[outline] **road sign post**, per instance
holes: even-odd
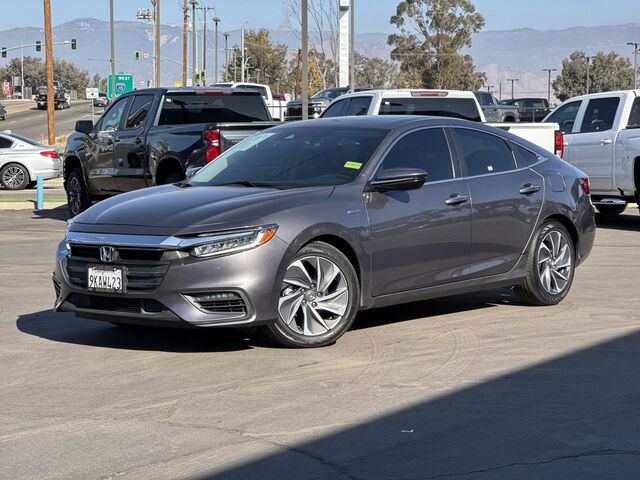
[[[89,88],[86,88],[85,98],[91,100],[92,114],[92,121],[94,121],[95,117],[94,106],[95,108],[94,99],[99,98],[99,89],[97,88],[87,87]]]
[[[107,94],[110,99],[113,99],[125,93],[130,92],[134,90],[134,76],[129,74],[116,74],[113,82],[111,81],[112,75],[108,75],[107,84],[108,88]],[[115,91],[111,91],[114,87]]]

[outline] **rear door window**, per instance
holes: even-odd
[[[511,150],[505,141],[500,137],[483,132],[469,129],[455,128],[456,144],[463,157],[465,163],[468,176],[474,176],[492,174],[508,171],[516,169],[515,159]]]
[[[159,125],[172,125],[206,123],[241,122],[269,121],[271,119],[263,100],[259,95],[241,94],[206,94],[184,93],[168,93],[163,103],[159,121]]]
[[[582,101],[574,101],[561,106],[552,113],[545,121],[547,123],[558,123],[562,132],[566,134],[572,133],[576,118],[581,106]]]
[[[364,97],[352,97],[349,105],[346,112],[346,116],[361,116],[367,114],[372,100],[372,96],[366,96]]]
[[[0,136],[0,149],[7,149],[12,147],[13,143],[14,142],[5,137]]]
[[[398,168],[416,168],[424,170],[427,174],[427,182],[446,180],[454,177],[451,154],[443,128],[431,128],[410,133],[401,138],[391,149],[383,160],[381,170],[386,170]]]
[[[584,133],[604,131],[612,129],[620,101],[620,97],[609,97],[605,98],[600,98],[589,100],[580,128],[580,133]]]
[[[636,128],[640,128],[640,97],[638,97],[634,100],[628,122],[628,127]]]
[[[478,122],[481,121],[480,114],[477,104],[474,98],[421,97],[410,97],[406,98],[383,98],[381,104],[379,111],[379,115],[430,115],[435,116],[459,118]]]

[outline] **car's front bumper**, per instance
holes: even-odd
[[[123,294],[98,293],[88,290],[81,277],[87,273],[82,264],[101,265],[103,261],[71,255],[64,240],[58,247],[53,278],[56,295],[55,311],[74,312],[77,316],[120,323],[147,324],[174,326],[199,326],[203,327],[257,325],[267,323],[276,319],[281,264],[287,249],[286,243],[276,236],[265,244],[253,249],[229,255],[202,259],[183,254],[177,258],[174,250],[170,259],[160,262],[167,267],[156,287],[139,290],[144,271],[153,268],[153,262],[128,261],[120,260],[107,265],[121,265],[131,272],[127,279],[137,290],[129,289]],[[224,300],[213,302],[215,309],[204,308],[202,298],[234,299],[227,308]]]

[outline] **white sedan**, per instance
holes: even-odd
[[[44,180],[56,178],[60,175],[61,164],[58,152],[52,147],[44,145],[26,137],[7,131],[0,131],[0,185],[6,189],[17,190],[31,187],[35,184],[37,176],[42,176]]]

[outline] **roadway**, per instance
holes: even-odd
[[[9,111],[7,120],[0,122],[0,130],[10,130],[15,133],[26,136],[42,143],[47,143],[47,112],[44,110],[38,110],[33,106],[29,109],[13,112]],[[55,111],[55,115],[56,137],[69,134],[73,129],[76,121],[82,119],[91,119],[91,104],[87,101],[82,100],[73,102],[71,108],[63,110],[59,110]],[[103,113],[103,108],[95,108],[96,117]]]

